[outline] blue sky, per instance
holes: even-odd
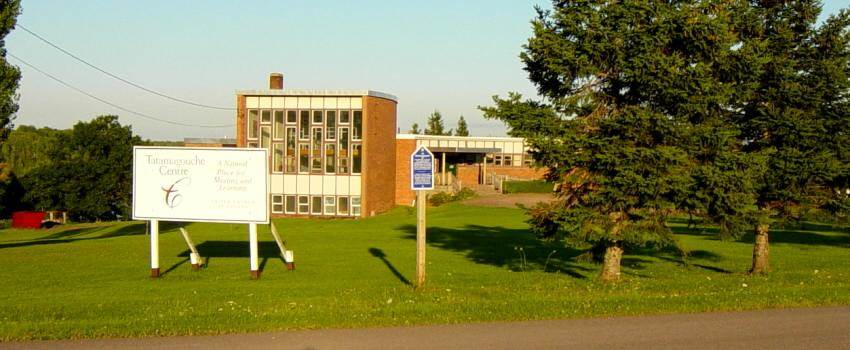
[[[212,105],[235,107],[234,90],[267,88],[269,72],[284,72],[286,88],[321,89],[371,89],[398,95],[398,124],[404,131],[415,121],[422,125],[430,112],[439,108],[449,127],[454,127],[459,114],[466,116],[473,136],[505,135],[501,122],[484,120],[476,106],[491,104],[491,96],[514,90],[527,95],[535,93],[517,57],[529,34],[534,4],[549,6],[547,1],[498,0],[494,1],[176,1],[24,1],[20,24],[100,67],[149,88],[181,98]],[[142,92],[106,76],[66,56],[19,29],[7,36],[7,48],[11,53],[73,85],[126,108],[162,118],[200,124],[225,124],[234,122],[235,112],[204,109],[176,103]],[[145,138],[179,140],[185,137],[234,137],[234,128],[212,129],[177,127],[143,119],[103,104],[67,88],[21,64],[20,109],[15,123],[63,128],[102,114],[120,114],[122,124],[132,124],[135,132]],[[824,13],[837,12],[843,1],[825,1]]]

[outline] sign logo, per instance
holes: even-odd
[[[434,190],[434,178],[433,174],[434,170],[434,155],[424,146],[420,146],[411,156],[411,188],[414,190]]]
[[[165,193],[165,204],[170,208],[174,208],[178,206],[182,203],[182,194],[179,194],[179,189],[177,189],[178,185],[181,187],[184,185],[188,186],[191,182],[188,177],[184,177],[176,181],[166,188],[167,187],[160,187]]]

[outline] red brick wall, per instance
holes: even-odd
[[[236,112],[236,135],[237,147],[247,147],[246,136],[247,129],[246,124],[246,100],[245,96],[241,95],[237,95],[236,98],[237,111]]]
[[[479,182],[480,168],[482,167],[479,165],[457,165],[457,180],[460,181],[462,187],[469,187],[477,185]]]
[[[415,199],[415,193],[410,188],[410,169],[409,158],[416,148],[416,141],[412,139],[397,139],[395,142],[395,204],[410,206]]]
[[[363,124],[364,131],[363,142],[363,154],[364,158],[362,188],[362,217],[370,216],[373,212],[377,214],[391,209],[395,203],[395,184],[396,180],[395,165],[396,160],[395,147],[396,121],[396,102],[391,100],[369,96],[363,96],[363,113],[364,117]]]

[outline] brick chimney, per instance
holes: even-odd
[[[276,90],[278,90],[283,89],[283,74],[281,73],[271,73],[269,79],[269,89]]]

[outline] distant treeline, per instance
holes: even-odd
[[[0,218],[8,218],[13,211],[24,210],[66,210],[73,221],[115,220],[128,218],[130,212],[132,175],[132,146],[137,145],[157,145],[182,146],[182,142],[156,141],[146,141],[134,135],[130,126],[121,126],[116,116],[101,116],[87,122],[79,122],[70,129],[61,130],[28,126],[18,126],[0,146]]]

